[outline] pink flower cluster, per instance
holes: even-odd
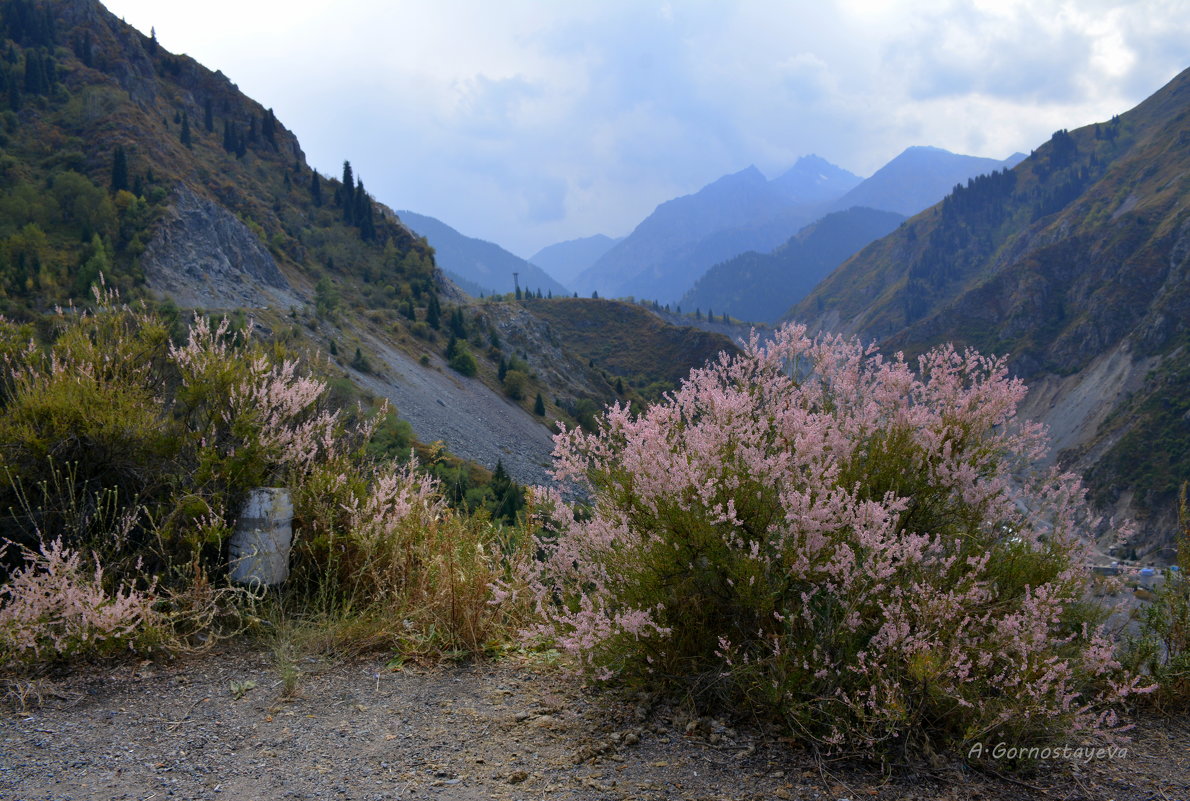
[[[764,346],[754,337],[740,357],[726,356],[691,374],[680,389],[638,415],[620,405],[607,410],[597,433],[566,429],[555,438],[556,478],[578,484],[594,499],[593,515],[579,520],[554,491],[538,490],[540,560],[526,568],[542,624],[537,630],[602,672],[692,671],[738,678],[746,695],[776,704],[801,730],[825,741],[870,747],[940,720],[960,741],[1009,727],[1101,729],[1115,725],[1108,708],[1136,682],[1112,679],[1116,666],[1108,642],[1070,621],[1083,581],[1076,526],[1083,493],[1074,477],[1028,469],[1047,447],[1043,429],[1015,418],[1025,385],[1008,376],[1005,361],[943,347],[922,355],[915,371],[900,355],[888,360],[869,347],[840,338],[809,339],[802,326],[786,326]]]
[[[300,371],[295,360],[284,360],[276,364],[261,354],[247,360],[247,369],[242,372],[228,372],[237,361],[231,357],[236,340],[225,317],[213,329],[205,317],[196,316],[191,325],[186,346],[170,346],[170,357],[180,371],[186,388],[204,386],[220,390],[222,403],[216,414],[221,427],[230,431],[245,428],[239,439],[251,439],[251,444],[260,447],[278,463],[301,472],[308,471],[318,459],[332,452],[340,423],[338,411],[315,410],[315,405],[325,392],[326,383]]]
[[[104,574],[97,558],[86,559],[83,553],[63,546],[60,539],[41,544],[39,551],[25,551],[26,562],[0,590],[0,662],[6,653],[19,659],[83,654],[131,641],[140,629],[154,619],[152,589],[143,593],[128,586],[122,586],[109,593],[103,588]]]

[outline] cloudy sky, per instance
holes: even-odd
[[[439,218],[465,233],[494,241],[525,257],[552,242],[598,233],[623,236],[659,203],[754,163],[771,178],[810,152],[866,176],[911,144],[928,144],[963,153],[1000,158],[1035,147],[1057,128],[1085,125],[1131,108],[1189,65],[1190,0],[1052,2],[1048,0],[597,0],[336,0],[206,0],[202,3],[153,0],[109,0],[109,9],[146,33],[154,26],[161,45],[221,70],[297,134],[313,166],[337,176],[346,157],[379,201]]]

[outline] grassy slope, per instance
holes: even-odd
[[[701,365],[721,351],[735,352],[736,348],[726,337],[705,331],[668,324],[649,311],[635,304],[612,300],[563,298],[546,300],[536,299],[523,301],[527,308],[535,315],[546,321],[574,352],[617,375],[628,377],[641,386],[657,383],[675,384],[687,375],[690,369]]]

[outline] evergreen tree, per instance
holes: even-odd
[[[312,171],[310,186],[310,193],[313,201],[316,207],[321,207],[323,203],[321,184],[321,180],[316,169]]]
[[[356,224],[359,228],[361,237],[364,241],[369,241],[375,238],[375,232],[372,203],[364,188],[362,180],[357,183],[355,195],[353,216]]]
[[[432,329],[437,330],[440,328],[441,308],[436,294],[432,292],[427,307],[426,321]]]
[[[498,381],[503,382],[509,368],[506,360],[501,355],[498,365]]]
[[[551,289],[548,293],[548,299],[552,299],[552,291]]]
[[[625,390],[621,378],[617,377],[615,385],[615,390],[618,395],[623,395]]]
[[[213,105],[211,99],[209,97],[205,100],[204,107],[204,129],[209,133],[214,132]]]
[[[111,181],[111,189],[113,193],[119,191],[128,189],[128,170],[126,154],[122,145],[118,145],[114,148]]]
[[[180,137],[181,143],[188,148],[192,147],[191,131],[188,119],[188,114],[183,113],[182,118]]]
[[[449,329],[452,335],[461,339],[466,339],[468,334],[465,317],[461,306],[456,306],[452,312],[448,324]]]
[[[223,142],[222,147],[229,153],[235,152],[236,146],[235,132],[231,122],[226,119],[224,123]]]
[[[20,85],[14,71],[10,71],[7,76],[7,100],[8,108],[14,112],[20,110],[22,103]]]
[[[543,297],[542,292],[540,288],[538,288],[536,294],[536,298],[538,299],[542,299]]]
[[[265,140],[272,146],[276,146],[275,136],[276,128],[276,119],[272,108],[269,108],[266,115],[262,118],[262,133]]]
[[[533,411],[537,416],[545,416],[546,411],[542,395],[538,392],[535,399]]]
[[[515,290],[515,300],[522,300],[522,294],[521,290],[518,285]]]
[[[353,215],[355,207],[355,186],[353,172],[349,161],[345,160],[343,165],[342,184],[340,200],[343,211],[343,218],[344,222],[350,225],[354,224],[354,220]]]

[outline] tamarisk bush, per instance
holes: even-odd
[[[921,356],[917,370],[844,338],[808,339],[802,326],[786,326],[764,347],[754,337],[743,353],[693,371],[681,388],[638,415],[619,405],[606,411],[595,433],[565,429],[555,438],[555,476],[583,487],[593,501],[592,513],[580,520],[554,490],[536,490],[538,559],[525,567],[542,624],[532,631],[577,654],[598,677],[704,693],[777,716],[799,737],[834,750],[893,756],[923,748],[955,747],[996,735],[1025,745],[1071,731],[1081,737],[1108,737],[1118,728],[1112,707],[1137,681],[1121,678],[1111,645],[1096,633],[1094,614],[1079,601],[1084,576],[1075,528],[1083,492],[1071,475],[1027,472],[1047,444],[1041,427],[1014,419],[1026,387],[1007,375],[1005,361],[943,347]]]

